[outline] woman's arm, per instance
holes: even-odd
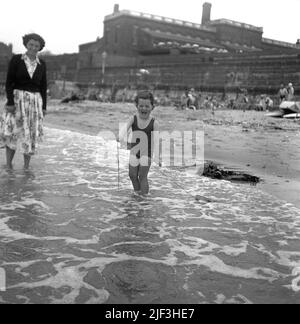
[[[18,62],[17,61],[16,56],[13,56],[9,64],[6,81],[6,88],[7,102],[7,106],[14,106],[14,89],[16,81],[16,71]]]
[[[40,92],[42,97],[43,103],[43,107],[42,107],[44,114],[45,114],[47,107],[47,71],[46,64],[43,60],[43,74],[40,87]]]

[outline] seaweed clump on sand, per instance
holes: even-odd
[[[251,175],[241,172],[236,171],[226,170],[219,168],[217,164],[211,161],[207,161],[209,162],[205,162],[203,174],[203,176],[208,177],[214,179],[225,180],[233,182],[242,182],[247,183],[256,184],[260,182],[260,178],[255,176]]]

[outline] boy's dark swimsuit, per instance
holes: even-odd
[[[131,143],[128,143],[128,149],[131,150],[134,155],[139,159],[143,156],[148,156],[151,160],[152,156],[153,138],[152,133],[154,130],[154,126],[155,120],[153,117],[145,129],[142,129],[138,127],[138,120],[136,114],[134,117],[134,121],[132,125],[132,134],[133,134]],[[140,132],[142,132],[146,134],[147,135],[148,143],[142,143],[145,144],[138,148],[134,149],[140,142]]]

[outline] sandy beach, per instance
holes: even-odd
[[[114,141],[108,141],[95,135],[104,130],[117,131],[119,122],[123,122],[136,110],[132,104],[105,104],[91,102],[63,105],[50,101],[45,130],[46,136],[28,172],[23,170],[22,156],[17,153],[13,171],[5,168],[5,150],[0,151],[0,304],[178,304],[286,304],[299,303],[300,283],[299,246],[300,242],[299,175],[299,122],[267,119],[263,113],[235,111],[217,111],[215,117],[208,111],[179,111],[171,107],[158,107],[154,112],[163,130],[190,130],[205,127],[205,159],[219,163],[224,168],[246,172],[261,177],[261,181],[255,188],[249,184],[223,181],[198,175],[191,169],[161,168],[153,164],[149,175],[151,191],[148,197],[134,196],[128,174],[128,151],[122,148],[118,151]]]
[[[216,110],[214,117],[210,111],[195,111],[177,110],[173,107],[157,107],[154,112],[154,116],[159,120],[162,130],[172,131],[199,130],[204,126],[205,136],[205,160],[214,161],[226,169],[240,171],[257,176],[261,179],[258,188],[274,196],[274,200],[278,199],[286,201],[300,207],[300,121],[277,119],[265,117],[265,112],[232,110]],[[135,111],[134,105],[129,103],[121,104],[110,104],[87,101],[79,103],[61,104],[53,99],[49,105],[46,126],[55,128],[71,130],[91,135],[95,135],[104,130],[111,130],[117,134],[119,122],[125,122]]]

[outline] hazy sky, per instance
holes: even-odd
[[[46,48],[55,54],[78,52],[78,45],[96,40],[97,37],[102,37],[104,16],[112,13],[114,4],[118,3],[121,9],[130,9],[189,21],[197,23],[201,23],[203,0],[186,0],[182,1],[166,0],[154,0],[150,1],[138,0],[33,0],[0,0],[1,7],[0,30],[0,42],[12,43],[16,54],[24,51],[21,38],[25,33],[34,32],[41,34],[46,39]],[[212,19],[226,18],[250,24],[264,28],[264,37],[295,43],[300,37],[300,0],[211,0],[212,6]]]

